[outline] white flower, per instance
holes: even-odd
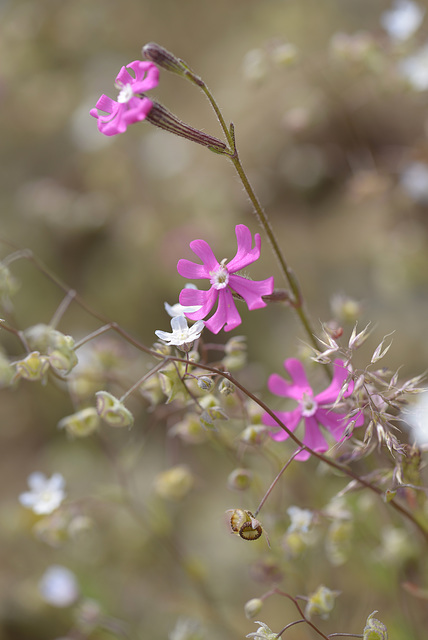
[[[417,445],[428,445],[428,390],[420,394],[416,402],[411,406],[402,411],[401,417],[413,432],[414,439]]]
[[[191,328],[188,327],[187,320],[183,314],[178,316],[172,317],[171,323],[172,333],[168,333],[160,330],[155,331],[155,333],[162,341],[171,346],[176,346],[183,351],[189,351],[194,341],[200,337],[204,327],[204,322],[201,320],[197,321]]]
[[[255,624],[261,625],[257,631],[246,635],[247,638],[253,638],[256,640],[277,640],[277,634],[273,632],[266,624],[260,621],[256,621]]]
[[[406,58],[399,63],[399,68],[402,74],[413,87],[416,91],[423,91],[428,89],[428,45],[426,45],[417,51],[415,55]]]
[[[198,620],[191,618],[180,618],[177,622],[175,628],[169,634],[169,640],[203,640],[205,634],[201,624]]]
[[[174,304],[172,306],[165,302],[164,305],[166,312],[172,317],[183,315],[187,313],[192,313],[198,311],[201,307],[200,305],[192,306],[184,306],[179,303]],[[185,288],[192,289],[198,289],[195,285],[191,283],[185,284]]]
[[[297,532],[306,533],[309,531],[309,527],[312,522],[313,516],[312,511],[305,509],[301,509],[296,506],[292,506],[287,509],[287,512],[291,519],[291,523],[288,529],[288,533]]]
[[[65,497],[64,487],[65,481],[63,477],[60,473],[55,473],[49,480],[42,472],[33,472],[28,478],[28,484],[31,491],[20,494],[19,499],[20,503],[27,508],[32,509],[35,514],[49,514],[59,507]]]
[[[403,41],[409,38],[418,29],[422,22],[425,11],[418,6],[417,4],[410,0],[396,0],[394,4],[394,8],[389,11],[384,12],[381,16],[381,23],[384,28],[392,39]]]
[[[53,565],[46,570],[38,585],[41,596],[49,604],[56,607],[66,607],[72,605],[77,599],[79,595],[79,590],[77,581],[75,575],[68,569],[59,565]]]

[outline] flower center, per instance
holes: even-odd
[[[307,417],[314,415],[318,407],[317,403],[312,396],[304,392],[302,397],[300,401],[300,405],[302,410],[302,416]]]
[[[227,287],[229,280],[229,273],[225,265],[227,259],[223,259],[218,269],[210,272],[210,282],[215,289],[219,290]]]
[[[117,100],[118,103],[127,103],[134,96],[131,84],[129,83],[125,85],[119,85],[116,87],[120,89]]]

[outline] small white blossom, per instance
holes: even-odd
[[[165,332],[160,330],[156,330],[155,333],[162,341],[171,346],[176,346],[184,351],[189,351],[191,348],[195,340],[199,339],[204,327],[204,322],[201,320],[197,321],[190,329],[188,326],[187,320],[183,314],[178,316],[172,317],[171,323],[172,333]]]
[[[399,69],[401,73],[408,81],[413,88],[418,91],[423,91],[428,89],[428,44],[416,51],[415,55],[403,59],[399,65]]]
[[[192,313],[198,311],[201,307],[200,305],[192,306],[184,306],[179,303],[174,304],[172,306],[165,302],[164,305],[166,312],[172,317],[183,315],[187,313]],[[198,289],[194,284],[189,283],[185,285],[185,288],[192,289]]]
[[[257,631],[246,635],[247,638],[253,638],[256,640],[277,640],[277,634],[272,631],[266,624],[260,621],[256,621],[255,624],[261,625]]]
[[[39,591],[43,599],[49,604],[56,607],[67,607],[73,604],[79,598],[79,587],[75,575],[68,569],[60,565],[53,565],[46,570],[39,583]]]
[[[49,514],[59,507],[65,497],[64,487],[65,483],[63,476],[59,473],[55,473],[48,479],[42,472],[33,472],[28,478],[28,483],[30,491],[19,494],[19,500],[22,505],[33,510],[33,512],[39,515],[44,514]]]
[[[407,194],[415,201],[424,204],[428,204],[428,165],[423,162],[413,162],[405,167],[400,177],[400,184]]]
[[[381,17],[381,23],[384,28],[392,39],[400,41],[407,40],[418,29],[422,22],[425,11],[411,0],[396,0],[392,9],[383,13]]]
[[[291,519],[291,523],[288,529],[288,533],[296,532],[307,533],[312,522],[313,516],[312,511],[305,509],[301,509],[296,506],[292,506],[287,509],[287,512]]]

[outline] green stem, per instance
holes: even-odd
[[[279,263],[282,272],[290,288],[294,298],[293,305],[313,347],[317,350],[319,345],[316,340],[314,331],[304,306],[303,298],[301,292],[297,279],[294,273],[288,265],[276,239],[276,237],[268,218],[259,201],[250,183],[241,163],[236,145],[234,130],[232,123],[229,129],[219,108],[214,98],[206,85],[202,82],[200,86],[208,99],[217,117],[230,147],[230,153],[224,153],[232,162],[238,174],[246,192],[254,208],[257,217],[267,236],[273,251]]]

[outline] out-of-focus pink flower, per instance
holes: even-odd
[[[159,77],[159,69],[151,62],[137,60],[122,68],[116,78],[115,86],[120,90],[116,102],[104,94],[99,98],[95,108],[90,110],[90,114],[98,120],[98,129],[105,135],[110,136],[125,132],[128,125],[145,119],[152,107],[152,103],[147,97],[139,95],[146,91],[154,88],[158,85]],[[135,74],[134,78],[126,69],[131,69]],[[105,111],[107,115],[100,115],[98,110]]]
[[[305,431],[303,443],[314,451],[323,452],[328,450],[329,446],[321,430],[320,425],[326,428],[337,442],[341,441],[344,437],[344,433],[351,420],[346,418],[345,414],[336,411],[330,408],[336,401],[349,374],[348,370],[340,359],[334,361],[334,373],[332,382],[325,390],[315,396],[313,391],[309,384],[302,364],[299,360],[291,358],[284,361],[284,367],[292,379],[291,383],[276,374],[271,375],[268,382],[268,387],[271,392],[279,396],[292,398],[298,402],[298,407],[292,411],[274,413],[293,433],[303,417],[305,424]],[[262,416],[264,424],[278,428],[270,435],[275,441],[282,441],[289,437],[285,431],[281,429],[272,417],[266,413]],[[365,420],[361,412],[353,418],[356,427],[361,426]],[[310,453],[304,450],[294,457],[298,460],[305,460],[310,457]],[[353,392],[354,384],[352,380],[342,397],[346,398]]]
[[[179,297],[180,304],[187,306],[202,306],[198,311],[184,314],[191,320],[201,320],[206,317],[218,300],[218,307],[213,316],[205,322],[205,326],[212,332],[216,334],[225,326],[225,331],[230,331],[242,322],[233,298],[233,292],[242,297],[250,310],[261,308],[267,306],[261,296],[272,294],[274,284],[273,277],[260,281],[253,281],[235,274],[257,260],[260,256],[261,239],[259,234],[255,234],[255,247],[252,249],[252,238],[250,230],[244,225],[237,225],[235,229],[238,247],[236,255],[228,264],[225,258],[219,263],[215,257],[208,243],[203,240],[195,240],[190,243],[190,248],[203,261],[202,265],[183,259],[178,262],[177,268],[180,275],[188,279],[209,279],[211,286],[208,291],[195,290],[187,288],[182,290]]]

